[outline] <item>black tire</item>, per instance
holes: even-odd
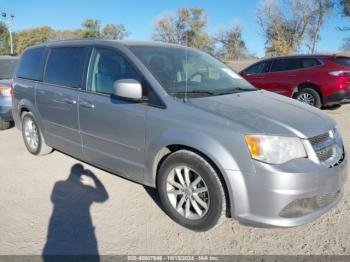
[[[50,153],[54,150],[46,144],[41,132],[41,131],[32,113],[28,112],[24,112],[21,117],[22,119],[22,136],[26,147],[29,152],[34,155],[45,155]],[[38,134],[38,142],[36,147],[34,148],[30,146],[26,138],[25,133],[25,126],[27,121],[32,121],[32,122],[35,126],[36,130]]]
[[[315,89],[311,88],[304,88],[298,92],[294,95],[294,98],[301,102],[308,104],[317,108],[321,108],[322,104],[321,98],[319,94]],[[302,98],[306,96],[312,98],[312,103],[309,103],[305,101],[306,100]]]
[[[0,119],[0,130],[5,130],[10,128],[11,124],[11,122],[5,121]]]
[[[219,176],[215,170],[204,158],[193,152],[186,150],[180,150],[167,157],[161,165],[157,177],[157,186],[160,198],[164,208],[164,210],[174,221],[187,228],[196,231],[206,231],[220,224],[226,216],[226,199],[223,185]],[[204,182],[206,187],[208,190],[209,202],[208,207],[205,213],[203,211],[203,216],[196,219],[190,219],[179,213],[171,203],[167,191],[167,182],[168,176],[174,168],[181,166],[185,166],[199,174]],[[184,194],[182,195],[175,195],[181,199]],[[195,198],[191,197],[192,201]]]

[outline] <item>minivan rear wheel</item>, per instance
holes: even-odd
[[[46,144],[39,128],[34,117],[33,117],[32,113],[28,112],[24,112],[22,116],[22,134],[25,145],[27,149],[31,154],[36,155],[45,155],[51,153],[53,149]]]
[[[321,99],[319,93],[315,90],[311,88],[305,88],[296,93],[294,97],[299,101],[310,105],[319,108],[321,108],[322,104]]]
[[[160,167],[157,179],[157,184],[159,195],[165,211],[172,219],[183,226],[196,231],[205,231],[221,223],[225,217],[226,209],[226,201],[223,186],[219,176],[213,167],[202,157],[188,150],[179,150],[166,158]]]
[[[11,124],[9,121],[5,121],[0,119],[0,130],[5,130],[9,128],[10,128]]]

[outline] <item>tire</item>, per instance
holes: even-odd
[[[213,167],[202,157],[188,150],[180,150],[167,157],[161,165],[157,177],[157,186],[160,198],[166,213],[175,221],[186,228],[196,231],[206,231],[220,224],[226,216],[226,200],[224,188],[219,176]],[[188,180],[185,175],[187,167],[188,171]],[[182,178],[182,182],[177,173],[178,172]],[[206,188],[206,191],[199,191]],[[193,186],[188,187],[189,184]],[[176,207],[179,207],[178,211]]]
[[[299,101],[304,103],[308,104],[317,108],[321,108],[322,104],[321,98],[318,92],[312,88],[305,88],[295,94],[294,98]]]
[[[43,137],[41,132],[34,117],[32,113],[28,112],[24,112],[22,115],[22,136],[26,147],[29,152],[34,155],[45,155],[50,153],[54,150],[46,144]],[[28,130],[28,129],[27,125],[31,126],[32,131]],[[27,137],[31,137],[31,139],[29,138]]]
[[[0,118],[0,130],[5,130],[9,128],[10,128],[11,124],[11,122],[2,120]]]

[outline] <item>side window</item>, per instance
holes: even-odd
[[[257,64],[256,64],[252,66],[245,70],[245,73],[248,74],[259,74],[268,72],[269,62],[262,62]]]
[[[88,48],[84,47],[65,47],[61,48],[52,48],[48,60],[46,70],[45,81],[52,83],[66,86],[71,87],[80,87],[84,67],[85,59],[87,54]]]
[[[46,56],[45,55],[46,48],[44,47],[40,47],[36,48],[33,48],[29,49],[22,54],[16,73],[16,77],[22,78],[40,81],[42,78],[43,70]]]
[[[294,70],[302,68],[302,66],[301,59],[295,58],[291,58],[293,59],[276,59],[272,61],[270,72],[278,72],[283,71]]]
[[[303,58],[302,61],[302,68],[307,68],[316,66],[321,65],[321,63],[318,59],[312,58]]]
[[[101,48],[95,48],[92,54],[89,68],[87,86],[87,90],[93,92],[108,94],[112,94],[113,90],[113,85],[115,81],[123,79],[133,79],[137,80],[141,83],[141,77],[128,62],[125,58],[113,50]]]

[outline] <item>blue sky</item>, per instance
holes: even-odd
[[[1,0],[0,11],[3,12],[15,13],[14,27],[14,31],[21,30],[37,26],[48,25],[55,29],[74,29],[80,27],[82,21],[88,18],[93,18],[101,20],[102,24],[111,23],[122,23],[126,25],[127,29],[132,34],[127,38],[132,39],[151,39],[153,24],[156,17],[168,12],[175,12],[178,8],[185,7],[203,7],[208,16],[208,33],[213,34],[222,29],[229,27],[234,22],[239,21],[243,27],[243,37],[250,52],[262,57],[264,53],[264,40],[255,18],[256,10],[259,0],[187,0],[90,0],[59,0],[61,1],[54,0],[50,1],[44,0]],[[318,45],[318,52],[336,52],[342,44],[342,39],[348,36],[346,32],[340,32],[336,30],[336,26],[344,26],[350,23],[350,19],[346,20],[339,15],[334,15],[325,25],[322,31],[321,40]]]

